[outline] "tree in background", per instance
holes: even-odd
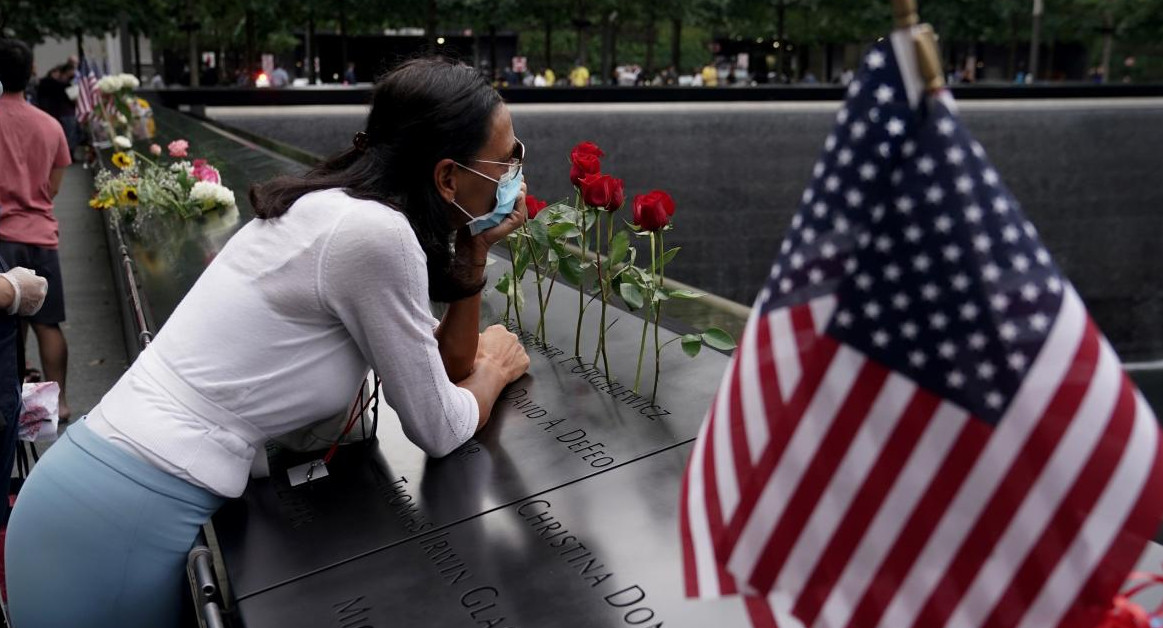
[[[318,55],[315,33],[338,34],[340,59],[329,53],[330,63],[347,61],[351,37],[382,33],[384,28],[424,27],[428,49],[436,49],[438,33],[469,29],[474,33],[473,60],[496,71],[505,66],[489,36],[504,30],[518,31],[518,52],[539,69],[549,65],[563,75],[577,58],[605,81],[615,66],[634,62],[650,74],[669,64],[686,71],[712,60],[712,41],[767,42],[759,68],[773,58],[773,70],[795,81],[809,68],[824,68],[825,78],[863,46],[891,29],[889,3],[863,0],[525,0],[275,0],[0,0],[0,34],[38,43],[49,37],[73,39],[119,30],[125,37],[124,51],[140,37],[149,37],[155,50],[168,51],[171,69],[185,65],[192,81],[201,79],[199,53],[213,51],[218,61],[216,73],[206,76],[219,82],[232,82],[236,73],[254,75],[262,53],[287,53],[302,45],[303,74],[315,79],[312,58]],[[1075,75],[1082,57],[1105,79],[1142,81],[1163,76],[1163,0],[1044,0],[1045,10],[1037,29],[1039,80],[1058,77],[1067,57]],[[921,0],[919,13],[937,29],[948,69],[979,62],[988,49],[991,77],[1011,80],[1025,70],[1034,33],[1033,0]],[[132,54],[122,54],[131,70],[130,58],[141,65],[136,45]]]

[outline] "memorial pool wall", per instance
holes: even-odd
[[[839,101],[795,103],[674,103],[512,104],[515,130],[530,151],[526,174],[531,193],[552,201],[569,196],[567,152],[578,140],[593,140],[607,150],[604,169],[626,180],[628,195],[658,188],[671,192],[680,207],[668,244],[684,247],[667,275],[737,302],[749,305],[761,287],[840,105]],[[1088,304],[1090,312],[1126,361],[1159,360],[1163,353],[1163,198],[1163,98],[1088,98],[1056,100],[977,100],[960,102],[962,116],[1036,226],[1049,250]],[[367,116],[364,106],[341,105],[288,107],[209,107],[205,114],[217,122],[321,155],[346,147]]]

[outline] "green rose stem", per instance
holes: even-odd
[[[584,268],[582,268],[579,278],[578,293],[578,319],[575,337],[575,357],[580,358],[581,337],[584,309],[584,280],[580,277],[584,276]],[[577,210],[580,243],[584,261],[586,252],[585,223],[585,214],[584,205],[581,199],[581,193],[579,188],[576,195],[575,207]]]
[[[596,232],[595,247],[598,281],[599,295],[601,299],[603,307],[603,316],[601,324],[604,328],[605,281],[603,276],[602,267],[601,248],[599,238],[601,237],[602,229],[602,210],[598,209],[596,212],[596,223],[595,228]],[[593,362],[596,365],[601,352],[603,337],[602,327],[599,328],[597,345]]]
[[[609,368],[606,344],[606,333],[608,329],[606,322],[609,296],[612,292],[612,284],[613,278],[610,274],[613,270],[614,261],[610,258],[615,220],[613,214],[609,213],[607,217],[606,251],[607,257],[607,266],[605,278],[602,284],[601,325],[599,345],[599,350],[603,360],[603,364],[608,382],[611,374]],[[601,234],[601,225],[599,221],[598,230],[599,238]],[[598,359],[595,355],[595,365]]]
[[[609,281],[608,272],[612,267],[603,274],[602,267],[600,243],[595,243],[595,249],[597,253],[597,259],[599,278],[599,284],[601,296],[601,326],[599,332],[598,351],[595,355],[594,364],[597,362],[598,354],[602,356],[604,371],[608,382],[610,375],[607,353],[605,349],[607,304],[608,300],[607,291]],[[599,211],[597,225],[597,234],[600,239],[603,212]],[[611,238],[607,237],[606,249],[607,253],[607,259],[609,262],[610,242]],[[608,216],[607,221],[610,225],[609,232],[612,233],[613,216]]]
[[[543,296],[542,289],[542,276],[540,271],[538,258],[534,248],[531,234],[528,229],[527,225],[522,225],[522,232],[528,250],[531,257],[531,261],[535,274],[538,297],[539,313],[539,320],[537,330],[535,337],[543,333],[545,326],[545,313],[546,303]],[[542,345],[546,344],[542,336]]]
[[[661,347],[659,344],[659,328],[661,316],[662,302],[660,299],[655,307],[654,343],[655,349],[655,375],[653,389],[651,397],[653,402],[655,400],[660,376],[660,365]],[[657,265],[657,282],[655,288],[655,292],[663,290],[664,277],[664,262],[662,258],[665,250],[662,230],[658,230],[658,247],[656,256],[658,260]]]
[[[510,287],[512,294],[513,306],[519,330],[523,332],[523,326],[521,321],[520,304],[518,297],[519,283],[520,279],[516,275],[515,271],[516,265],[516,258],[511,239],[506,237],[506,242],[508,246],[513,267],[512,274],[512,281]]]
[[[132,152],[136,157],[138,159],[147,163],[156,168],[159,167],[157,163],[135,149],[133,149]]]
[[[553,289],[555,285],[557,277],[557,272],[556,269],[550,279],[550,284],[545,296],[545,308],[547,308],[551,298]],[[547,338],[546,340],[547,327],[543,324],[544,320],[543,318],[541,328],[537,331],[541,338],[543,346],[547,346]]]
[[[650,232],[650,250],[652,287],[646,296],[648,304],[644,313],[642,332],[640,340],[640,344],[635,382],[633,391],[636,395],[639,392],[647,334],[651,317],[651,311],[654,306],[653,300],[654,292],[653,284],[655,279],[656,272],[655,241],[654,233]]]

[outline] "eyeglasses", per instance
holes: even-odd
[[[480,159],[475,159],[472,161],[508,166],[508,171],[502,176],[500,181],[506,181],[514,179],[520,174],[525,156],[525,149],[524,145],[519,139],[515,139],[515,156],[508,161],[496,161]],[[481,175],[491,179],[493,178]]]

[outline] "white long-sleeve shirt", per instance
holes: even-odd
[[[228,498],[240,495],[245,487],[253,458],[267,440],[346,410],[370,366],[382,377],[384,396],[399,416],[409,439],[432,456],[444,456],[472,436],[478,421],[478,405],[473,394],[448,380],[433,332],[438,322],[430,313],[425,255],[404,215],[377,202],[353,199],[340,189],[305,194],[280,218],[253,221],[240,230],[214,259],[148,347],[89,415],[88,423],[96,432],[167,472]]]

